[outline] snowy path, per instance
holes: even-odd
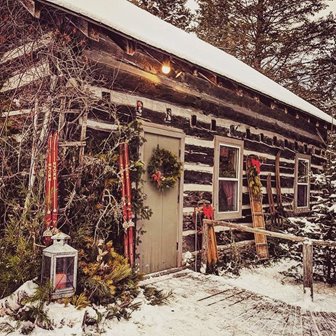
[[[204,275],[190,270],[185,270],[170,274],[147,278],[140,284],[150,286],[154,286],[165,291],[172,291],[173,295],[167,304],[160,306],[153,306],[146,300],[142,291],[136,300],[141,303],[140,309],[133,312],[130,320],[106,320],[100,324],[100,331],[95,330],[82,332],[82,322],[85,309],[79,310],[70,305],[65,308],[63,304],[53,303],[47,306],[49,317],[53,320],[54,330],[49,331],[39,328],[35,328],[31,335],[36,336],[94,336],[98,335],[117,336],[265,336],[273,335],[278,336],[336,336],[336,293],[335,288],[316,287],[316,300],[312,303],[306,302],[302,293],[302,287],[285,284],[278,284],[278,273],[283,264],[278,264],[268,268],[261,267],[257,269],[242,271],[240,277],[234,279],[227,276]],[[0,327],[2,322],[13,322],[7,317],[2,317],[0,321]],[[19,329],[9,335],[20,336]],[[1,336],[7,334],[0,331]],[[251,292],[255,289],[257,293]]]
[[[174,274],[148,279],[143,284],[151,285],[164,290],[173,290],[174,296],[169,305],[170,310],[165,308],[165,316],[160,317],[160,309],[165,307],[157,307],[157,316],[152,319],[156,322],[155,329],[160,330],[160,335],[191,335],[195,336],[218,335],[255,335],[259,336],[268,335],[316,335],[321,336],[336,335],[336,313],[313,312],[276,300],[242,289],[237,288],[227,284],[219,277],[203,275],[189,271],[182,271]],[[135,321],[142,315],[140,310],[134,315]],[[146,335],[151,335],[151,331],[146,328]],[[137,334],[142,335],[140,325]],[[142,316],[142,322],[146,321],[146,316]]]

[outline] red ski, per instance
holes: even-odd
[[[124,146],[125,171],[126,193],[127,212],[128,234],[129,256],[130,264],[133,268],[134,264],[134,224],[132,220],[133,218],[131,200],[131,183],[129,171],[130,171],[129,151],[129,147],[128,143],[125,143]]]
[[[57,167],[58,159],[58,134],[59,133],[55,132],[52,137],[53,140],[52,145],[52,188],[51,192],[52,200],[52,215],[51,219],[53,228],[57,228],[58,212],[58,165]]]
[[[128,241],[127,224],[127,211],[126,190],[125,176],[124,172],[125,170],[124,159],[124,144],[120,144],[119,149],[120,153],[119,157],[119,161],[121,177],[121,193],[122,199],[121,197],[123,210],[122,212],[123,214],[123,226],[125,231],[124,232],[124,254],[127,259],[129,259]]]
[[[51,225],[51,215],[52,201],[51,197],[52,179],[52,147],[53,137],[49,135],[48,142],[47,153],[46,170],[46,174],[45,195],[46,199],[45,220],[45,225],[48,229]]]
[[[132,220],[133,216],[132,212],[131,195],[131,184],[129,170],[130,166],[129,157],[129,148],[128,143],[120,144],[120,154],[119,159],[121,176],[122,194],[123,217],[124,237],[124,252],[125,256],[129,261],[130,264],[133,268],[134,264],[134,224]]]
[[[57,169],[58,151],[58,134],[54,133],[49,136],[47,149],[46,172],[45,197],[46,198],[45,221],[45,230],[43,233],[43,240],[46,245],[49,245],[51,242],[52,229],[57,227],[58,211],[58,181],[57,177],[58,173]]]

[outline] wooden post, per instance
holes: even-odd
[[[303,285],[304,293],[306,293],[310,288],[310,294],[312,301],[313,299],[313,245],[312,241],[308,240],[304,240],[303,243]]]
[[[213,224],[209,225],[208,223],[208,245],[209,261],[211,265],[212,268],[218,261],[217,242]]]

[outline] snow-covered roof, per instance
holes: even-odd
[[[297,108],[325,121],[332,123],[332,117],[293,93],[231,55],[205,42],[194,35],[188,33],[166,22],[143,10],[126,0],[44,0],[44,1],[64,8],[75,13],[82,15],[142,42],[218,74],[226,77],[236,82],[291,106]]]

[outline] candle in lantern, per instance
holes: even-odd
[[[56,283],[56,289],[61,289],[66,288],[66,274],[64,273],[57,273],[56,276],[56,280],[55,285]]]

